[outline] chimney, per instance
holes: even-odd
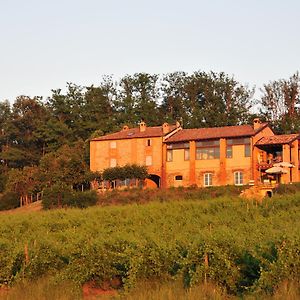
[[[162,127],[163,133],[163,134],[167,134],[170,130],[169,125],[168,123],[163,123]]]
[[[127,125],[124,125],[122,131],[127,131],[129,128]]]
[[[140,132],[145,132],[146,130],[146,123],[142,121],[141,121],[139,125],[139,128]]]
[[[261,127],[261,120],[259,118],[255,118],[253,121],[253,126],[254,130],[256,130]]]

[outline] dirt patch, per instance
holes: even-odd
[[[93,299],[97,299],[98,296],[117,296],[118,293],[117,292],[115,289],[111,288],[111,284],[112,283],[108,282],[102,287],[99,287],[96,282],[92,281],[85,283],[82,288],[83,294],[83,299],[88,299],[92,300]]]

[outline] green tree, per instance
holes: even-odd
[[[300,100],[299,94],[300,90],[300,77],[298,71],[288,79],[282,79],[274,81],[264,85],[262,90],[261,105],[261,113],[266,119],[268,121],[273,124],[275,129],[278,133],[282,133],[295,132],[300,130],[300,114],[299,110]]]

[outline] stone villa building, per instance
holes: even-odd
[[[168,187],[189,186],[193,185],[204,186],[255,184],[272,180],[283,183],[296,182],[300,181],[299,162],[299,146],[300,134],[275,135],[267,123],[261,123],[259,119],[255,119],[252,125],[245,125],[207,128],[183,129],[179,123],[172,125],[165,123],[161,126],[153,127],[147,127],[145,123],[141,122],[138,128],[129,128],[125,125],[121,131],[96,138],[90,141],[90,167],[92,171],[101,171],[109,167],[121,166],[128,164],[146,165],[150,176],[146,181],[146,186],[151,187],[155,186],[164,188]],[[274,173],[265,172],[280,162],[284,162],[283,166],[276,169]]]

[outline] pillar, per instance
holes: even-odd
[[[283,149],[282,158],[283,162],[287,162],[290,163],[291,153],[291,148],[289,144],[285,144],[283,145]],[[282,174],[281,181],[281,183],[289,183],[291,178],[290,177],[290,169],[284,168],[287,170],[287,174]]]
[[[296,140],[292,143],[291,154],[291,160],[292,164],[296,167],[292,168],[292,182],[299,182],[299,158],[298,154],[299,148],[299,142],[300,141]]]
[[[220,161],[219,178],[219,185],[225,185],[227,184],[227,180],[226,163],[226,146],[227,148],[226,140],[225,138],[221,138],[220,141]]]
[[[162,143],[162,162],[161,179],[161,188],[167,188],[167,172],[166,168],[167,152],[167,145],[164,143]]]
[[[195,163],[196,155],[196,145],[195,141],[190,141],[190,164],[189,173],[190,181],[190,185],[192,185],[196,184],[196,161]]]

